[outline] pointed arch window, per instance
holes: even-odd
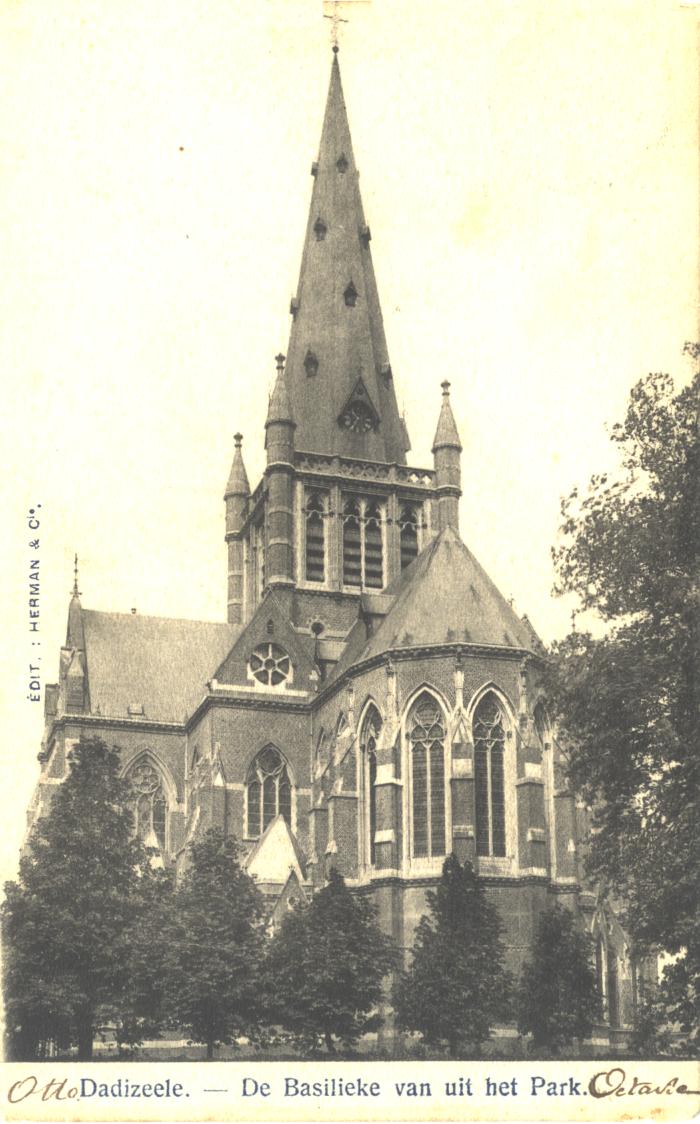
[[[362,768],[363,824],[365,840],[364,853],[370,865],[375,865],[376,859],[375,836],[377,829],[376,794],[377,762],[377,746],[382,725],[382,719],[376,707],[372,706],[368,709],[362,725],[360,741]]]
[[[416,701],[410,711],[407,724],[411,767],[412,831],[412,851],[414,857],[431,857],[442,856],[446,854],[445,807],[445,725],[441,709],[435,699],[427,693],[422,693]]]
[[[258,838],[276,816],[281,814],[290,827],[292,822],[292,788],[286,765],[279,751],[272,744],[264,747],[251,764],[246,781],[247,838]]]
[[[325,524],[328,508],[328,494],[313,491],[308,494],[305,512],[305,579],[310,582],[321,583],[325,582]]]
[[[506,856],[504,763],[505,751],[505,725],[503,712],[500,704],[494,695],[488,694],[480,701],[475,712],[473,725],[475,758],[474,767],[475,790],[476,846],[477,855],[501,857]]]
[[[132,805],[135,821],[136,833],[146,847],[156,847],[163,851],[166,847],[166,831],[168,804],[161,775],[151,763],[142,759],[135,764],[127,773],[127,779],[131,785],[134,794]]]
[[[379,501],[351,498],[344,503],[342,521],[343,585],[364,589],[382,589],[384,584],[384,508]]]
[[[596,974],[599,994],[601,999],[604,1015],[611,1027],[618,1027],[620,1022],[619,980],[618,971],[618,959],[615,951],[606,940],[600,931],[596,940],[595,951],[596,957]]]
[[[419,552],[419,532],[420,522],[419,509],[411,504],[402,504],[399,513],[400,545],[400,563],[402,572],[416,558]]]
[[[608,1015],[610,1026],[614,1028],[620,1026],[619,992],[618,959],[614,949],[609,947],[608,952],[607,975],[607,985]]]

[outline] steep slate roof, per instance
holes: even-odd
[[[481,566],[451,527],[446,527],[386,591],[384,598],[393,597],[393,604],[369,638],[363,622],[357,624],[350,635],[346,652],[332,674],[334,678],[356,662],[370,658],[392,648],[457,643],[480,644],[530,650],[534,648],[531,632],[503,597]]]
[[[288,347],[286,378],[292,414],[297,427],[295,437],[297,450],[404,464],[408,445],[405,427],[399,415],[390,369],[379,301],[361,199],[337,57],[334,57],[296,298],[296,309]],[[379,419],[377,428],[359,434],[341,427],[337,421],[354,392],[368,403]],[[344,294],[351,281],[358,295],[354,307],[347,307]],[[309,352],[318,360],[317,374],[308,374],[304,364]]]
[[[130,704],[142,705],[146,719],[181,723],[185,715],[192,712],[206,691],[206,683],[231,647],[241,626],[207,622],[82,610],[91,711],[106,716],[127,717]]]

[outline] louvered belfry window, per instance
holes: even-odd
[[[365,828],[367,839],[366,853],[368,857],[370,865],[374,865],[376,861],[376,855],[375,836],[377,828],[376,802],[377,750],[377,744],[382,724],[381,717],[376,707],[372,706],[368,711],[363,722],[360,740],[363,772],[363,789],[365,808]]]
[[[247,838],[258,838],[277,815],[281,814],[290,826],[292,817],[292,790],[286,766],[280,753],[274,746],[268,745],[257,756],[249,769],[246,788],[247,792]]]
[[[383,508],[378,501],[353,498],[348,498],[343,505],[342,526],[343,585],[364,589],[383,589],[384,582]]]
[[[325,519],[327,508],[327,497],[322,493],[313,492],[308,495],[306,506],[306,548],[305,577],[307,581],[321,583],[325,582]]]
[[[486,695],[479,704],[475,712],[473,725],[475,757],[474,775],[475,781],[476,842],[477,855],[502,857],[506,855],[504,768],[505,734],[503,711],[497,699],[492,695]]]
[[[400,542],[400,562],[402,571],[416,558],[419,552],[419,520],[418,509],[410,504],[403,504],[400,509],[399,516]]]
[[[413,857],[436,857],[446,854],[445,827],[445,768],[444,757],[445,725],[440,707],[431,695],[424,693],[418,699],[409,713],[408,732],[412,772]]]

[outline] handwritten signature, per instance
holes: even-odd
[[[700,1089],[690,1089],[675,1076],[670,1078],[664,1083],[659,1083],[635,1076],[628,1076],[625,1070],[621,1067],[614,1068],[596,1073],[589,1082],[588,1091],[594,1098],[602,1098],[611,1096],[650,1095],[667,1095],[676,1094],[700,1096]]]

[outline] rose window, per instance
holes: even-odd
[[[284,649],[274,643],[267,643],[256,648],[250,658],[249,665],[250,672],[257,681],[266,686],[278,686],[288,681],[291,676],[291,661]]]

